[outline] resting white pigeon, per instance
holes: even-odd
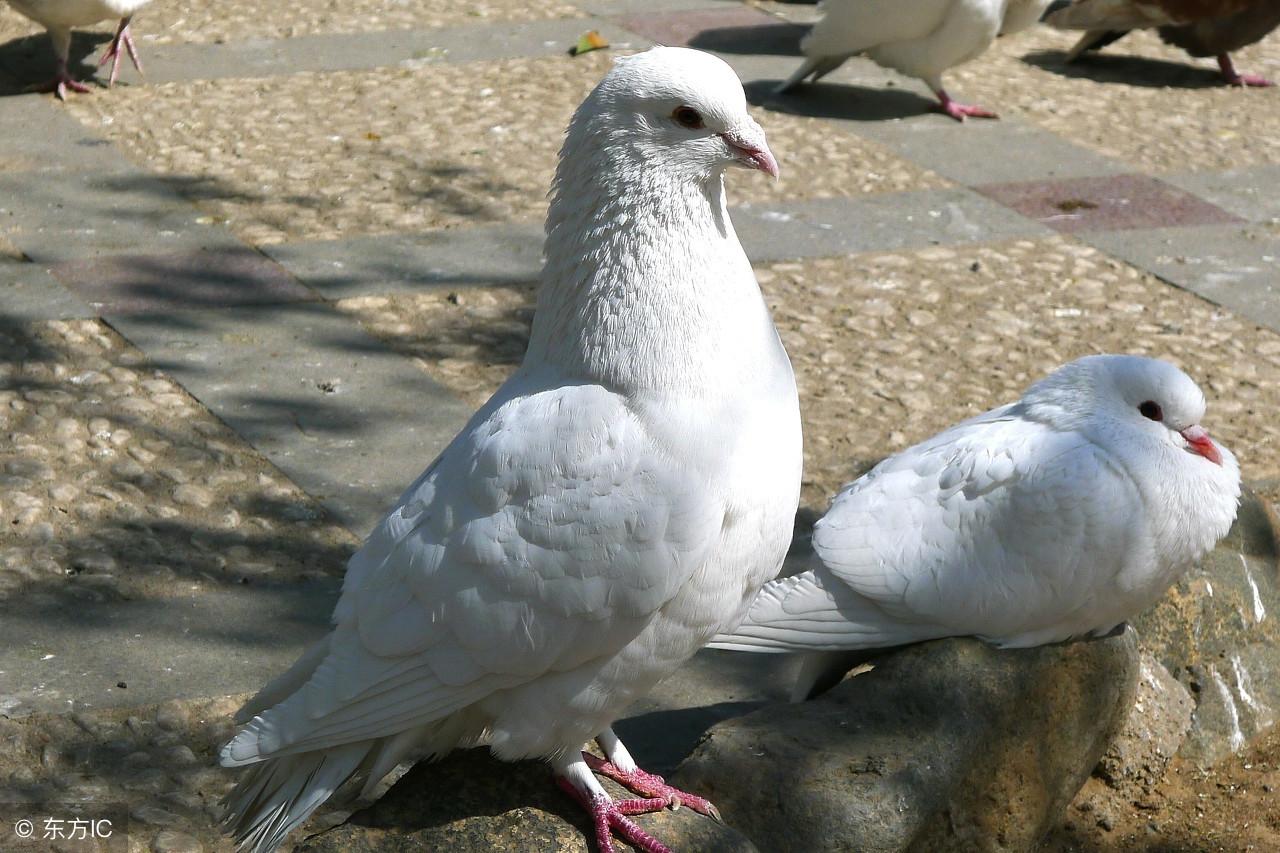
[[[815,81],[830,73],[854,55],[864,54],[878,64],[924,81],[939,99],[941,111],[962,122],[966,116],[997,118],[997,114],[984,108],[955,102],[943,88],[942,73],[984,53],[998,35],[1012,34],[1035,24],[1052,0],[823,0],[820,8],[825,14],[800,44],[807,58],[801,68],[779,87],[778,92],[785,92],[810,77]]]
[[[611,830],[650,851],[666,850],[625,816],[681,803],[712,814],[711,805],[641,771],[609,728],[620,712],[720,631],[737,623],[762,583],[777,572],[788,545],[799,492],[801,455],[798,403],[792,370],[727,212],[722,172],[734,164],[777,175],[777,166],[732,69],[711,55],[685,49],[656,48],[618,62],[575,113],[562,151],[547,222],[546,259],[530,343],[523,364],[404,495],[351,561],[331,634],[247,704],[238,719],[253,719],[220,753],[223,765],[248,769],[228,799],[228,825],[246,848],[269,851],[350,776],[363,776],[368,788],[409,754],[440,755],[460,745],[486,744],[501,759],[546,757],[564,788],[591,811],[600,848],[611,851]],[[648,799],[614,804],[592,772],[592,765]],[[589,762],[580,749],[594,737],[610,760]]]
[[[767,584],[736,631],[716,639],[714,647],[763,652],[848,650],[891,646],[949,636],[975,635],[1003,647],[1023,647],[1108,632],[1157,600],[1178,576],[1228,532],[1237,510],[1241,484],[1236,460],[1198,425],[1205,412],[1205,396],[1187,375],[1167,362],[1137,356],[1089,356],[1068,364],[1032,386],[1019,401],[971,419],[886,460],[840,492],[813,532],[814,557],[808,571]],[[806,661],[797,690],[800,697],[832,662],[818,655]]]
[[[32,90],[51,91],[65,101],[67,89],[83,93],[90,92],[89,88],[76,80],[69,74],[68,65],[72,28],[91,25],[107,19],[119,19],[117,30],[98,64],[102,65],[111,60],[112,66],[108,82],[111,86],[117,81],[122,47],[127,51],[135,67],[141,72],[142,68],[129,28],[133,14],[151,0],[8,0],[9,4],[20,13],[43,26],[48,32],[56,56],[56,74],[48,83],[35,86]]]

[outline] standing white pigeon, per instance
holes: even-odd
[[[641,771],[609,727],[625,708],[743,614],[757,590],[782,564],[798,499],[802,455],[798,403],[791,366],[729,218],[721,173],[736,164],[777,176],[777,166],[735,74],[723,61],[691,49],[655,48],[618,62],[575,113],[562,150],[547,222],[546,259],[529,348],[522,365],[409,489],[351,560],[331,634],[250,701],[237,718],[249,724],[220,752],[223,765],[248,769],[228,798],[227,824],[246,849],[268,852],[353,774],[372,785],[408,755],[442,755],[457,746],[487,744],[500,759],[547,757],[562,786],[591,812],[600,848],[611,851],[611,831],[649,851],[666,850],[625,816],[681,804],[712,814],[711,805]],[[647,799],[614,803],[592,773],[593,766]],[[594,737],[609,760],[588,759],[580,750]]]
[[[780,94],[811,77],[815,82],[836,69],[853,55],[864,54],[880,65],[924,81],[938,98],[942,112],[962,122],[966,116],[997,118],[997,114],[982,107],[954,102],[942,85],[942,73],[984,53],[997,36],[1018,32],[1037,22],[1052,0],[823,0],[820,8],[825,14],[800,43],[807,58],[799,70],[777,89]]]
[[[761,652],[847,650],[884,647],[950,636],[974,635],[1003,647],[1023,647],[1105,633],[1156,601],[1179,576],[1228,532],[1236,514],[1240,489],[1239,468],[1231,453],[1213,442],[1199,423],[1205,412],[1205,396],[1185,373],[1164,361],[1132,356],[1101,355],[1071,362],[1030,387],[1021,400],[966,421],[886,460],[841,491],[814,530],[812,568],[766,585],[735,632],[716,638],[715,647]],[[807,660],[796,693],[802,698],[830,662],[820,655]]]
[[[85,94],[91,90],[70,75],[68,65],[72,28],[91,25],[107,19],[119,19],[117,30],[98,64],[102,65],[111,60],[112,64],[108,85],[113,85],[118,77],[122,46],[128,53],[135,67],[141,73],[142,67],[129,28],[133,14],[151,0],[8,0],[9,4],[20,13],[43,26],[48,32],[56,58],[56,74],[49,82],[32,87],[37,91],[52,91],[61,99],[65,100],[67,89]]]

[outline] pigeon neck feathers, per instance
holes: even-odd
[[[662,124],[675,105],[692,100],[708,113],[708,126],[719,101],[702,91],[668,94],[641,89],[625,74],[641,56],[623,60],[580,107],[571,122],[561,154],[548,215],[544,270],[526,365],[547,363],[578,377],[631,393],[657,392],[701,393],[741,378],[746,371],[769,371],[786,361],[751,268],[729,218],[722,174],[728,162],[708,147],[677,139]],[[749,122],[740,84],[725,65],[732,84],[722,80],[726,113],[736,109]],[[636,357],[645,351],[659,354],[650,358]],[[660,49],[666,54],[695,52]],[[761,346],[760,335],[773,339]],[[695,80],[703,90],[709,81]]]

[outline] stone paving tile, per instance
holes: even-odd
[[[757,271],[798,374],[806,436],[805,505],[821,509],[839,486],[875,461],[958,421],[1017,397],[1031,381],[1070,359],[1095,352],[1133,352],[1178,362],[1203,384],[1210,401],[1206,426],[1237,453],[1250,480],[1280,473],[1280,430],[1271,414],[1280,406],[1280,336],[1064,236],[975,246],[943,247],[757,265]],[[423,369],[474,404],[485,399],[519,362],[531,316],[533,288],[525,285],[343,300],[338,307],[359,317],[370,331],[413,357]]]
[[[1140,175],[1117,175],[1113,176],[982,185],[975,190],[1016,210],[1023,215],[1061,232],[1105,231],[1176,226],[1219,225],[1240,222],[1237,217],[1191,194],[1149,177]]]
[[[110,315],[110,322],[269,460],[322,504],[332,517],[363,537],[417,473],[426,467],[471,415],[471,410],[325,304],[307,302],[267,306],[161,311],[152,314]]]
[[[47,263],[104,255],[136,252],[140,245],[157,252],[203,249],[235,248],[240,245],[228,231],[214,226],[174,192],[173,183],[144,171],[121,168],[115,171],[81,171],[62,173],[55,179],[41,171],[0,172],[0,232],[34,262]]]
[[[0,251],[0,316],[11,320],[37,320],[87,318],[94,316],[93,309],[74,295],[43,266],[10,257]]]
[[[122,69],[117,88],[184,81],[285,76],[309,72],[335,72],[541,56],[564,56],[585,30],[594,29],[619,48],[644,48],[648,42],[607,21],[594,19],[464,24],[432,30],[403,30],[307,35],[288,39],[237,41],[224,44],[157,44],[147,50],[145,78],[130,67]],[[33,47],[17,58],[12,51],[0,50],[0,96],[23,91],[27,84],[49,78],[54,72],[51,54]],[[105,80],[91,64],[80,67],[78,75],[97,84],[96,94],[105,94]]]
[[[1280,330],[1280,222],[1270,226],[1217,226],[1169,228],[1122,232],[1093,232],[1081,235],[1081,239],[1112,255],[1151,271],[1163,279],[1193,292],[1273,330]]]
[[[240,248],[221,251],[200,251],[162,255],[121,255],[64,262],[53,266],[50,271],[101,315],[135,314],[187,308],[212,308],[253,305],[266,305],[315,299],[315,294],[300,284],[279,265],[250,249]]]
[[[120,167],[119,154],[108,142],[69,116],[46,98],[34,95],[0,97],[0,128],[18,130],[0,135],[0,173],[23,171],[47,172],[71,169],[94,170],[114,170]],[[46,176],[45,180],[53,180],[53,176]]]
[[[0,328],[0,426],[7,439],[0,448],[0,645],[4,652],[0,715],[64,709],[69,698],[96,706],[245,690],[283,664],[323,619],[313,603],[332,594],[353,543],[352,536],[239,437],[103,322],[92,319],[22,323],[7,318]],[[116,681],[134,682],[133,688],[116,688]],[[224,646],[208,645],[215,635]]]
[[[1280,89],[1248,90],[1219,85],[1216,67],[1211,60],[1193,60],[1180,50],[1162,44],[1153,32],[1134,32],[1096,57],[1065,66],[1060,57],[1075,42],[1077,35],[1040,27],[997,42],[986,54],[948,75],[955,96],[984,104],[1008,116],[1033,122],[1070,140],[1154,174],[1280,163]],[[1233,55],[1241,69],[1275,78],[1280,76],[1280,39],[1272,37]]]
[[[469,0],[465,3],[454,0],[310,0],[306,2],[261,3],[254,0],[228,0],[216,3],[153,3],[135,15],[133,30],[145,63],[148,43],[210,43],[289,38],[315,34],[360,33],[384,30],[425,29],[467,24],[579,17],[582,13],[574,6],[559,0],[535,3],[518,0]],[[10,39],[41,31],[39,27],[6,5],[0,7],[0,45]],[[112,22],[106,21],[87,29],[109,34],[113,28]]]
[[[419,291],[425,288],[465,286],[472,283],[519,282],[536,280],[542,265],[543,228],[535,222],[466,228],[413,235],[392,234],[344,239],[275,244],[264,247],[265,252],[314,290],[331,299],[366,294]]]
[[[1280,169],[1280,165],[1262,165],[1233,170],[1167,174],[1161,176],[1162,180],[1195,194],[1242,218],[1259,223],[1280,221]]]
[[[736,230],[749,257],[758,261],[834,255],[873,249],[919,248],[940,243],[968,243],[1047,234],[1049,230],[982,196],[962,188],[902,193],[873,194],[847,199],[765,202],[732,206],[731,213]],[[415,235],[386,235],[268,245],[264,250],[303,282],[330,298],[396,293],[535,281],[541,270],[542,229],[533,223],[514,225],[484,226]]]
[[[77,98],[68,106],[72,113],[122,146],[139,162],[167,175],[183,193],[246,240],[256,244],[541,219],[562,133],[573,110],[611,64],[609,52],[601,51],[574,59],[559,57],[349,73],[336,88],[328,76],[304,74],[267,80],[212,81],[115,91],[111,99]],[[881,147],[808,118],[763,115],[762,119],[784,172],[780,182],[735,171],[730,196],[735,201],[851,195],[946,186],[945,181],[898,158]]]
[[[689,46],[712,51],[728,46],[736,53],[798,52],[798,39],[807,28],[781,21],[762,11],[736,3],[724,3],[715,8],[692,10],[660,11],[647,10],[620,18],[619,22],[629,30],[643,35],[656,43],[671,46]]]

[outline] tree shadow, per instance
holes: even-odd
[[[1025,54],[1022,58],[1027,64],[1062,77],[1091,80],[1099,83],[1128,85],[1146,88],[1169,88],[1196,89],[1219,88],[1225,85],[1218,70],[1162,59],[1117,53],[1088,52],[1073,62],[1066,62],[1066,52],[1055,50],[1040,50]]]
[[[0,96],[23,94],[31,86],[52,78],[56,69],[56,61],[48,35],[43,31],[0,44]],[[73,31],[68,60],[68,68],[73,77],[84,82],[96,82],[105,89],[105,85],[96,79],[97,66],[96,57],[100,45],[110,41],[111,36],[101,32]]]

